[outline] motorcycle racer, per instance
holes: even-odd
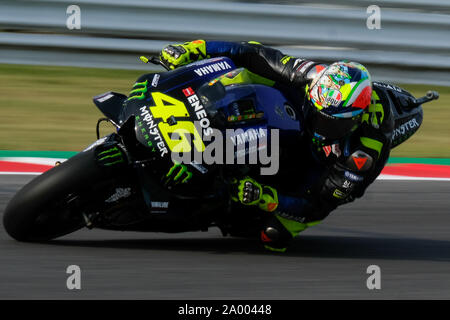
[[[362,196],[367,188],[380,173],[389,157],[393,119],[389,106],[385,102],[386,98],[371,81],[370,75],[366,68],[359,63],[342,61],[327,65],[286,55],[278,50],[264,46],[256,42],[237,43],[231,42],[197,40],[183,44],[169,45],[162,50],[160,60],[172,69],[199,60],[212,57],[225,56],[231,58],[235,64],[263,77],[274,81],[274,85],[288,96],[298,110],[306,129],[304,137],[299,137],[298,141],[282,143],[281,150],[280,172],[272,177],[246,177],[233,180],[232,199],[246,207],[256,207],[267,213],[260,236],[265,248],[274,251],[285,251],[290,241],[302,231],[322,221],[333,210]],[[300,154],[307,148],[313,151],[308,155]],[[308,169],[305,175],[305,170],[296,170],[300,167]]]

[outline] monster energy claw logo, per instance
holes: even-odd
[[[103,165],[108,166],[124,162],[124,159],[121,152],[118,147],[115,146],[108,149],[99,153],[98,154],[98,161],[102,163]]]
[[[181,183],[183,184],[187,182],[191,179],[192,175],[192,173],[187,169],[186,165],[178,163],[175,163],[166,175],[166,184],[168,184],[171,180],[176,183],[182,182]]]
[[[140,100],[145,98],[145,93],[147,92],[148,88],[147,89],[148,80],[147,80],[143,82],[136,82],[133,87],[134,89],[130,92],[130,96],[127,100],[138,99]]]

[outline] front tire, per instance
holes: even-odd
[[[94,150],[89,150],[78,154],[59,165],[38,176],[18,191],[8,204],[5,210],[3,220],[4,228],[11,237],[19,241],[44,241],[68,234],[81,228],[85,225],[82,214],[76,208],[77,198],[81,194],[86,192],[93,183],[110,175],[110,171],[97,165]]]

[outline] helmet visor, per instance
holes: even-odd
[[[308,106],[305,114],[306,128],[312,136],[318,136],[327,141],[331,141],[338,140],[346,136],[352,132],[357,128],[361,121],[362,114],[357,115],[351,118],[339,118],[323,113],[318,110],[313,106]]]

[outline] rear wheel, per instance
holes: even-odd
[[[111,175],[111,171],[97,165],[93,150],[82,152],[39,176],[23,187],[11,200],[5,210],[3,220],[4,227],[10,236],[19,241],[38,241],[49,240],[72,232],[82,228],[85,224],[82,213],[80,209],[82,196],[87,194],[94,183]]]

